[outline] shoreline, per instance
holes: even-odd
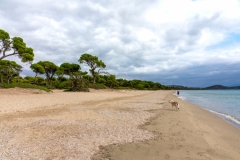
[[[92,157],[92,160],[102,159],[107,158],[117,160],[123,159],[126,160],[142,160],[149,159],[153,160],[164,159],[179,159],[183,160],[188,159],[224,159],[238,159],[240,155],[239,147],[240,149],[240,130],[235,126],[218,116],[192,103],[185,101],[174,95],[168,94],[165,99],[164,108],[156,111],[155,110],[156,116],[150,118],[146,124],[140,127],[155,134],[156,138],[144,141],[145,142],[136,142],[125,144],[113,145],[109,145],[105,147],[101,147],[99,152],[95,156],[98,158]],[[171,99],[178,101],[180,104],[180,111],[172,111],[168,102]]]
[[[233,116],[222,113],[216,111],[210,110],[203,108],[204,109],[212,113],[213,114],[218,116],[227,122],[240,130],[240,123],[239,119],[237,119],[234,117]]]
[[[193,104],[194,105],[195,105],[207,111],[212,113],[212,114],[216,115],[232,125],[237,128],[240,129],[240,119],[236,118],[235,116],[220,112],[214,110],[208,109],[198,104],[196,104],[193,102],[188,101],[183,98],[180,97],[182,96],[178,96],[178,95],[174,93],[173,95],[174,95],[183,101],[185,101]]]

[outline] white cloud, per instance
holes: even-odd
[[[240,2],[237,0],[223,0],[219,1],[215,0],[186,0],[178,1],[174,0],[128,1],[124,0],[120,1],[81,1],[74,0],[53,2],[49,0],[23,1],[17,1],[9,0],[4,2],[0,1],[0,26],[12,36],[19,36],[23,38],[28,45],[34,49],[35,53],[35,62],[42,60],[47,60],[60,64],[67,61],[71,63],[76,63],[82,53],[89,53],[95,55],[105,62],[107,66],[107,70],[118,77],[139,78],[147,77],[147,80],[159,81],[161,83],[167,84],[179,82],[194,85],[197,77],[203,81],[198,85],[207,85],[209,81],[199,77],[204,71],[209,76],[213,73],[219,74],[227,64],[229,70],[236,70],[240,61],[239,41],[238,40],[233,44],[228,41],[230,35],[239,35],[240,31]],[[29,69],[25,66],[27,73],[29,73]],[[238,72],[231,72],[236,75]]]

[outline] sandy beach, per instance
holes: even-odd
[[[97,159],[129,160],[182,159],[217,159],[231,159],[235,160],[240,158],[240,130],[220,118],[201,108],[193,105],[187,102],[182,101],[173,95],[173,91],[137,91],[123,90],[119,91],[113,90],[92,90],[86,93],[73,93],[56,90],[50,93],[41,92],[43,91],[16,88],[14,89],[0,89],[0,159],[62,159],[99,160]],[[177,100],[180,104],[180,111],[174,111],[168,102],[170,99]]]

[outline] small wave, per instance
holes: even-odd
[[[183,96],[179,96],[177,97],[184,101],[186,101],[187,98]]]
[[[204,110],[207,110],[222,117],[225,118],[225,119],[235,123],[239,125],[240,125],[240,120],[239,120],[235,117],[222,113],[207,109]]]
[[[186,97],[178,95],[176,93],[172,94],[184,101],[186,101]]]
[[[240,90],[236,91],[220,91],[222,92],[216,91],[182,91],[181,93],[181,97],[179,96],[177,97],[185,101],[187,101],[196,105],[220,117],[226,121],[232,124],[238,128],[240,129],[240,118],[237,113],[239,112],[239,108],[236,106],[239,106],[239,92]],[[215,107],[218,106],[218,108]]]

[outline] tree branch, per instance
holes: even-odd
[[[6,55],[5,56],[5,52],[4,50],[3,55],[4,56],[0,57],[0,61],[1,60],[9,56],[20,54],[14,51],[12,54]]]
[[[99,74],[97,75],[101,74],[105,74],[110,75],[110,73],[109,72],[101,71],[103,69],[99,69],[97,73]]]

